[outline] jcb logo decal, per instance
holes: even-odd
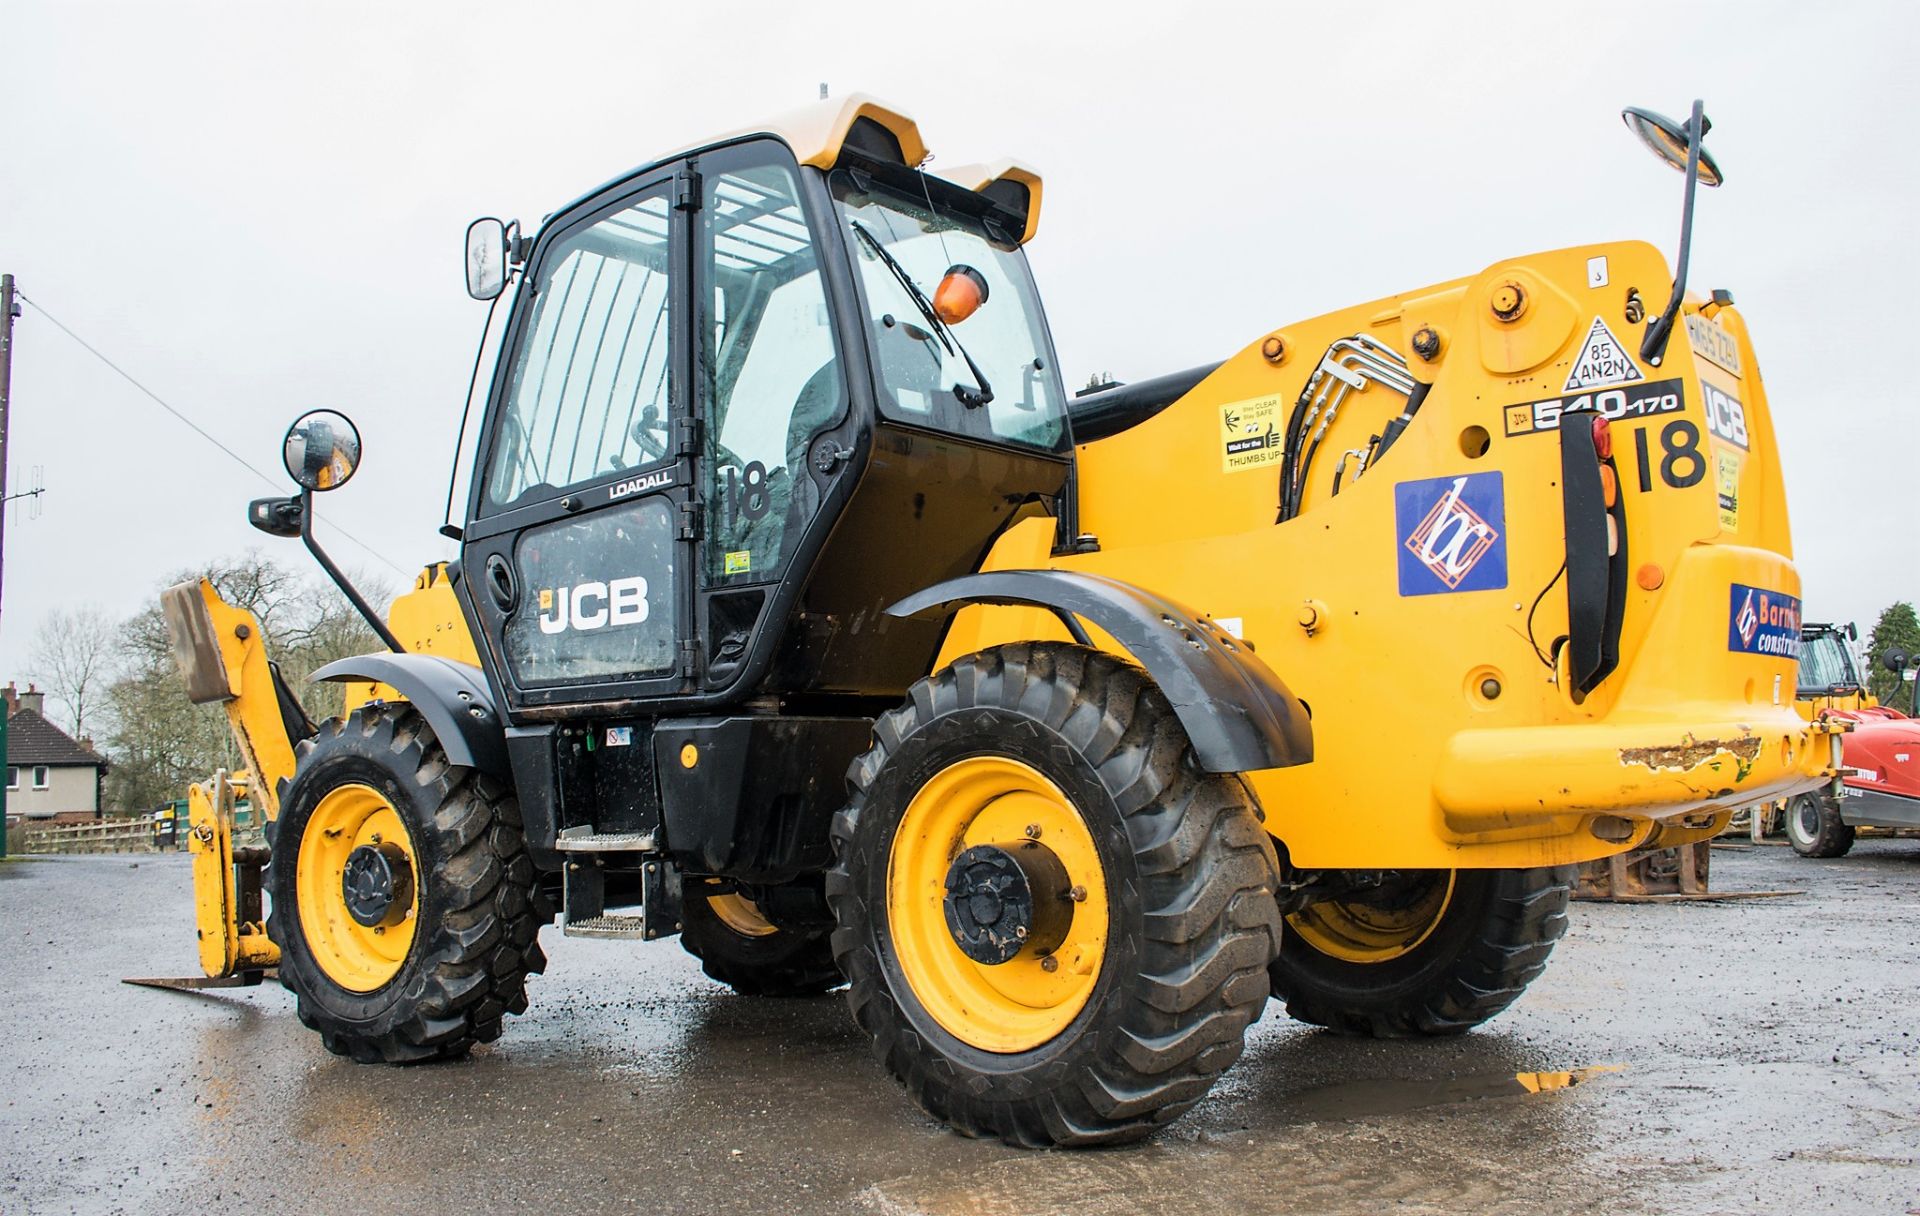
[[[1400,595],[1409,596],[1504,588],[1507,584],[1507,562],[1502,474],[1493,472],[1400,483],[1395,487]]]
[[[570,588],[542,589],[539,594],[541,633],[552,635],[572,630],[585,631],[643,623],[648,617],[647,580],[639,575],[602,581],[587,581]]]

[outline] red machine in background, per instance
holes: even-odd
[[[1844,763],[1849,772],[1837,798],[1830,789],[1799,795],[1786,806],[1785,829],[1793,848],[1803,856],[1825,858],[1842,856],[1853,846],[1857,827],[1920,829],[1920,715],[1910,700],[1907,712],[1876,704],[1866,689],[1849,644],[1857,635],[1852,625],[1806,624],[1803,629],[1796,704],[1808,718],[1841,718],[1856,724],[1843,739]],[[1895,650],[1884,657],[1886,667],[1903,674],[1910,657]]]

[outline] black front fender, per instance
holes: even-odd
[[[1255,653],[1210,622],[1155,594],[1108,577],[1056,570],[1017,570],[973,574],[931,586],[889,607],[888,614],[898,617],[945,615],[968,603],[1014,604],[1044,607],[1060,614],[1077,637],[1081,632],[1072,617],[1085,618],[1115,639],[1143,667],[1172,704],[1204,768],[1216,772],[1241,772],[1297,765],[1312,760],[1311,730],[1305,707]]]
[[[366,654],[336,661],[317,670],[311,679],[324,682],[376,681],[394,688],[427,719],[446,754],[449,763],[502,776],[509,771],[503,724],[480,668],[434,655],[404,654]]]

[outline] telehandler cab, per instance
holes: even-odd
[[[1491,1018],[1537,977],[1562,930],[1573,864],[1648,844],[1710,837],[1737,807],[1810,788],[1832,775],[1838,735],[1792,709],[1798,583],[1768,408],[1745,324],[1724,292],[1690,298],[1652,247],[1630,241],[1551,252],[1265,332],[1223,363],[1069,399],[1022,249],[1040,222],[1041,177],[1015,160],[929,174],[920,130],[904,113],[857,95],[651,163],[563,206],[533,234],[487,219],[468,231],[469,291],[511,303],[474,443],[456,562],[430,567],[377,627],[393,652],[335,662],[316,677],[346,684],[344,715],[311,726],[268,667],[259,628],[199,583],[165,599],[193,698],[227,703],[272,828],[261,924],[262,857],[231,852],[228,778],[194,793],[204,958],[210,976],[277,973],[329,1050],[366,1062],[438,1060],[496,1038],[545,961],[536,934],[558,913],[568,935],[680,939],[713,977],[745,993],[801,996],[841,986],[882,1061],[924,1108],[962,1132],[1029,1146],[1135,1139],[1193,1106],[1236,1058],[1271,992],[1298,1018],[1345,1034],[1450,1035]],[[252,505],[263,529],[312,541],[312,492],[346,485],[360,457],[351,423],[316,411],[289,432],[286,456],[300,495]],[[1686,125],[1629,110],[1628,122],[1688,177],[1717,184],[1698,105]]]

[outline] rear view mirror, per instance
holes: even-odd
[[[1909,662],[1909,656],[1902,651],[1896,649],[1886,652],[1882,657],[1882,665],[1888,670],[1896,674],[1903,674]]]
[[[1622,119],[1633,132],[1656,156],[1683,173],[1688,169],[1689,135],[1687,126],[1655,112],[1637,107],[1628,107],[1622,111]],[[1712,158],[1702,146],[1699,150],[1698,179],[1703,186],[1718,187],[1724,178]],[[1700,134],[1702,140],[1711,124],[1702,119]]]
[[[484,217],[474,221],[467,229],[465,247],[465,268],[466,286],[470,296],[478,300],[491,300],[499,296],[505,286],[507,274],[507,227],[498,218]]]
[[[287,432],[283,452],[285,467],[295,482],[309,491],[324,491],[338,488],[346,483],[357,469],[361,454],[361,441],[356,427],[345,415],[329,410],[315,410],[301,416]]]

